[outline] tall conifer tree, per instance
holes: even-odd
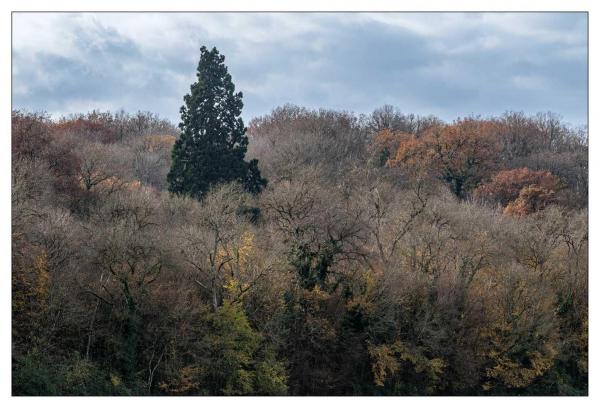
[[[235,92],[235,87],[224,63],[225,57],[215,48],[209,50],[203,45],[197,71],[197,81],[191,85],[190,93],[184,96],[184,104],[181,108],[181,122],[179,126],[181,133],[173,148],[172,155],[172,165],[168,176],[169,190],[174,193],[187,195],[200,199],[215,184],[232,181],[239,181],[249,192],[258,193],[266,184],[266,180],[261,177],[258,167],[258,161],[254,159],[248,162],[244,160],[247,149],[248,140],[245,134],[246,129],[240,115],[243,105],[241,92]]]

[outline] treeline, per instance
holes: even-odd
[[[567,126],[551,113],[532,116],[511,112],[497,118],[464,118],[448,124],[434,117],[408,115],[386,106],[368,115],[285,106],[248,124],[248,156],[256,159],[268,186],[255,196],[234,182],[213,187],[200,201],[167,192],[172,147],[179,134],[173,126],[152,114],[92,113],[53,121],[43,115],[14,111],[12,115],[12,215],[13,395],[586,395],[588,391],[587,132]]]

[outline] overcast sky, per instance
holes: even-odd
[[[267,113],[275,107],[287,103],[316,108],[320,107],[366,113],[384,104],[393,104],[405,112],[436,115],[447,121],[472,114],[498,115],[509,109],[526,112],[553,111],[575,126],[587,122],[587,15],[583,13],[440,13],[306,14],[222,13],[180,14],[158,13],[13,13],[13,108],[48,112],[55,115],[100,110],[152,111],[177,123],[182,99],[194,79],[200,45],[215,46],[223,53],[237,89],[244,93],[244,120]]]

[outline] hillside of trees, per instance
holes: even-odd
[[[12,217],[13,395],[588,395],[588,281],[588,156],[587,131],[570,128],[550,113],[530,117],[516,111],[489,118],[467,117],[447,124],[437,118],[405,114],[387,105],[366,116],[286,105],[248,123],[248,158],[256,160],[267,187],[252,195],[237,182],[217,184],[199,199],[168,192],[167,178],[179,129],[154,115],[95,112],[52,120],[43,114],[12,112]]]

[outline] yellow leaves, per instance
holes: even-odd
[[[372,345],[368,345],[368,351],[372,361],[371,366],[375,384],[380,387],[384,386],[386,379],[393,376],[400,371],[402,367],[402,363],[410,363],[408,367],[413,373],[420,374],[425,374],[431,383],[436,383],[440,378],[443,373],[446,364],[444,360],[440,358],[429,358],[416,349],[410,348],[401,341],[397,341],[389,346],[385,344],[376,346]]]
[[[378,290],[378,286],[383,278],[384,274],[381,270],[364,269],[359,271],[356,276],[356,281],[360,288],[360,292],[355,294],[355,296],[361,295],[365,298],[369,298],[376,294],[374,293]]]
[[[554,360],[558,353],[558,347],[553,339],[540,339],[534,344],[523,343],[524,339],[518,334],[522,329],[518,321],[521,317],[511,313],[509,317],[510,323],[506,321],[498,322],[486,330],[482,331],[482,339],[488,343],[490,347],[482,355],[490,366],[484,371],[488,380],[483,385],[483,389],[489,391],[498,385],[508,388],[523,388],[528,386],[534,381],[545,374],[554,364]]]
[[[395,351],[400,354],[400,360],[409,362],[413,364],[414,370],[417,373],[425,373],[433,380],[437,380],[439,376],[442,372],[445,365],[444,361],[439,358],[435,358],[429,359],[416,350],[412,350],[402,343],[400,342],[395,342]]]
[[[537,378],[542,376],[553,364],[553,360],[557,353],[557,351],[551,348],[544,355],[538,351],[528,352],[526,355],[529,364],[525,364],[509,357],[505,355],[497,358],[494,366],[486,370],[486,375],[490,378],[498,380],[507,388],[523,388],[531,384]],[[491,389],[492,385],[488,381],[487,390]]]
[[[357,275],[358,288],[353,293],[352,297],[346,301],[346,308],[348,311],[353,310],[361,310],[361,313],[368,314],[373,313],[376,307],[373,300],[377,295],[377,275],[374,271],[366,270]]]
[[[372,272],[367,270],[360,275],[363,279],[364,283],[364,291],[366,294],[370,294],[376,288],[377,280],[375,275],[376,274]]]
[[[303,291],[309,294],[312,299],[319,300],[324,300],[328,298],[329,297],[327,293],[320,288],[322,287],[318,284],[316,284],[313,289],[312,291],[308,290]]]
[[[48,268],[48,256],[46,251],[42,250],[33,260],[29,267],[25,265],[20,265],[14,269],[13,278],[13,306],[15,310],[27,309],[30,312],[41,313],[47,309],[49,296],[50,282],[50,276]]]
[[[375,346],[369,345],[368,351],[372,361],[373,361],[371,366],[374,377],[375,386],[383,387],[385,381],[389,376],[393,376],[400,368],[400,364],[394,355],[394,350],[389,345],[383,345]]]
[[[249,289],[250,285],[249,281],[251,278],[249,271],[254,263],[251,259],[254,246],[254,236],[250,231],[245,231],[240,237],[228,246],[219,248],[216,259],[218,264],[222,264],[227,272],[227,276],[225,277],[223,287],[230,298],[243,295]]]
[[[234,278],[230,278],[232,279],[228,279],[226,283],[223,286],[223,287],[228,293],[232,293],[236,291],[238,288],[240,284],[238,280]]]
[[[241,282],[237,279],[233,278],[229,278],[223,286],[227,294],[231,297],[244,293],[250,286],[250,285]]]
[[[110,374],[110,381],[113,386],[116,387],[120,386],[122,384],[122,380],[117,374],[111,373]]]
[[[42,253],[35,259],[34,264],[35,269],[37,277],[37,281],[34,287],[34,295],[43,306],[44,310],[47,306],[49,292],[50,276],[48,270],[48,256],[46,251],[42,251]]]
[[[218,249],[216,258],[217,264],[229,264],[232,260],[235,265],[237,270],[245,270],[249,264],[249,260],[254,246],[254,236],[250,231],[245,231],[240,238],[229,245],[221,247]]]
[[[254,240],[254,236],[251,232],[245,231],[242,235],[241,241],[241,245],[237,249],[236,253],[237,257],[237,261],[241,269],[245,269],[247,267],[250,254],[253,248]]]
[[[436,379],[438,379],[443,373],[443,371],[446,366],[447,365],[443,359],[439,358],[434,358],[429,361],[428,370],[428,374],[432,377]]]

